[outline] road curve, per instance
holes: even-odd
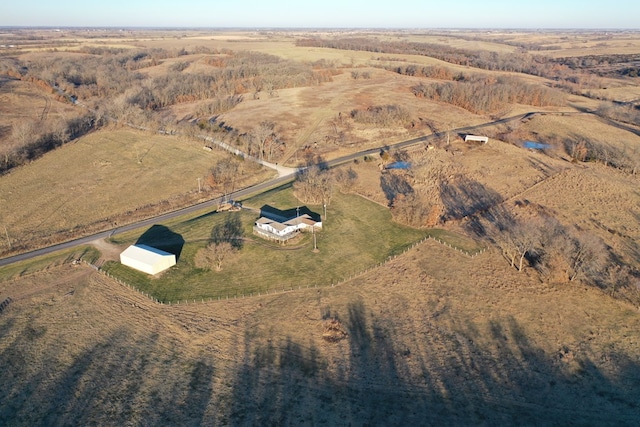
[[[62,250],[84,245],[96,240],[110,237],[117,234],[149,226],[206,208],[218,205],[224,200],[220,197],[197,204],[123,226],[51,246],[0,259],[0,267]],[[436,133],[389,145],[365,150],[328,161],[324,163],[329,167],[334,167],[364,156],[377,154],[382,149],[400,149],[424,143],[437,137]],[[259,184],[236,191],[228,195],[228,199],[238,199],[277,187],[294,180],[296,173],[290,173]],[[478,125],[452,129],[448,132],[462,133],[474,131],[484,128],[530,117],[541,112],[530,112]]]

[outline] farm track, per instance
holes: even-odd
[[[330,114],[323,114],[313,122],[297,140],[294,145],[288,148],[280,161],[281,164],[286,164],[299,148],[301,148],[307,142],[309,138],[322,122],[324,120],[328,117],[330,117]]]
[[[40,122],[42,122],[46,120],[50,111],[51,107],[51,100],[48,96],[44,95],[41,96],[45,99],[45,105],[41,113],[40,118]]]

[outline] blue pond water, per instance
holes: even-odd
[[[408,169],[411,167],[411,163],[410,162],[406,162],[400,161],[399,162],[395,162],[390,164],[386,166],[386,169]]]
[[[530,141],[526,141],[523,143],[523,147],[529,149],[543,150],[549,148],[550,146],[551,145],[542,143],[538,142]]]

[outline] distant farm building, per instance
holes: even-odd
[[[480,142],[485,144],[488,143],[489,138],[485,136],[469,135],[465,135],[464,141],[467,142]]]
[[[316,228],[322,228],[322,221],[315,221],[309,214],[304,214],[290,219],[283,222],[262,216],[256,221],[254,227],[254,232],[258,235],[264,238],[281,242],[285,242],[290,239],[296,236],[299,231],[312,230]]]
[[[130,246],[120,254],[120,260],[122,264],[151,275],[157,274],[175,265],[176,261],[175,255],[146,245],[139,244]]]

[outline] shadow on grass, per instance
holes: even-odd
[[[603,355],[616,370],[605,373],[591,357],[594,353],[585,342],[573,349],[559,348],[557,354],[545,352],[531,341],[522,326],[513,318],[478,323],[446,314],[425,318],[421,325],[408,318],[377,316],[359,299],[343,307],[324,309],[341,322],[347,334],[344,339],[329,343],[309,337],[305,342],[249,326],[237,341],[237,350],[227,350],[224,354],[187,352],[179,341],[163,339],[154,332],[135,332],[123,326],[88,343],[73,343],[82,346],[70,359],[69,338],[39,321],[36,316],[17,327],[10,310],[0,317],[0,402],[0,424],[5,425],[233,425],[639,425],[640,408],[636,398],[640,389],[640,367],[637,361],[615,350]],[[214,368],[223,361],[226,369]]]
[[[178,261],[182,252],[185,242],[184,238],[179,234],[174,232],[166,226],[156,224],[143,233],[138,239],[135,244],[137,245],[141,244],[156,248],[175,255],[176,257],[176,261]]]
[[[44,425],[51,426],[74,425],[204,425],[212,422],[206,415],[213,396],[213,378],[214,370],[209,361],[190,360],[184,364],[171,365],[180,354],[180,348],[163,345],[159,353],[158,334],[135,335],[124,329],[117,329],[111,334],[103,337],[77,355],[68,364],[66,352],[55,343],[42,347],[47,337],[47,328],[28,324],[13,341],[0,352],[0,363],[2,363],[0,397],[3,403],[0,407],[0,425]],[[40,358],[35,366],[24,361],[34,361],[30,348],[38,348]],[[170,372],[158,372],[156,363],[167,366]]]
[[[559,348],[558,354],[548,354],[532,343],[519,323],[513,318],[478,325],[470,321],[430,324],[421,333],[403,334],[410,319],[379,318],[371,314],[362,301],[354,301],[344,310],[330,310],[345,326],[348,336],[343,342],[327,344],[336,350],[322,353],[312,342],[305,344],[280,336],[256,337],[247,331],[243,358],[236,373],[229,415],[230,425],[570,425],[636,425],[640,420],[640,408],[636,397],[639,390],[640,368],[638,362],[620,354],[616,354],[618,372],[612,376],[604,373],[588,355],[592,353],[587,348],[574,355]]]

